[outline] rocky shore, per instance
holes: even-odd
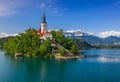
[[[84,56],[79,56],[81,55],[76,56],[76,55],[69,56],[65,56],[55,55],[55,58],[58,59],[82,59],[86,57]]]

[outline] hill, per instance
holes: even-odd
[[[73,39],[75,43],[81,51],[82,48],[82,50],[85,49],[92,49],[94,47],[92,46],[86,42],[81,38],[76,38],[78,39]]]
[[[0,38],[0,48],[3,48],[4,42],[9,41],[7,40],[14,37],[11,36],[9,37],[4,37]]]
[[[84,39],[84,41],[93,46],[97,46],[95,45],[99,46],[98,45],[106,46],[110,45],[108,46],[116,46],[120,45],[120,37],[116,36],[110,36],[103,38],[100,37],[92,34],[91,33],[87,33],[77,30],[79,31],[70,31],[64,32],[64,35],[69,38],[75,39],[80,38]]]

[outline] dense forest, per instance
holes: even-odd
[[[24,32],[26,33],[22,33],[17,36],[13,37],[15,38],[11,38],[6,42],[4,44],[4,49],[6,54],[16,55],[14,54],[18,53],[21,53],[25,54],[30,57],[51,57],[51,49],[50,40],[47,40],[42,43],[41,42],[41,41],[35,30],[36,29],[29,29]]]
[[[51,44],[51,40],[49,38],[46,40],[41,40],[39,34],[38,36],[35,30],[36,29],[29,29],[27,30],[23,33],[19,34],[20,35],[13,37],[15,38],[10,38],[9,40],[4,43],[4,49],[7,55],[8,54],[15,55],[17,53],[21,53],[26,55],[30,57],[50,57],[54,56],[52,54],[52,48],[56,49],[55,45],[54,48]],[[53,31],[55,30],[51,31],[52,37],[53,35],[53,40],[55,41],[64,47],[65,48],[60,48],[62,49],[58,50],[58,53],[62,53],[60,54],[64,56],[65,54],[65,49],[67,49],[73,53],[73,54],[77,54],[78,53],[78,49],[76,45],[72,39],[66,38],[64,36],[62,32],[63,31]]]

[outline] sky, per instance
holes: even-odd
[[[45,10],[46,14],[48,27],[48,29],[64,29],[64,31],[69,30],[77,30],[79,29],[85,32],[89,32],[93,33],[97,35],[107,35],[111,33],[112,34],[119,34],[120,36],[120,0],[0,0],[0,36],[4,35],[5,34],[12,34],[17,33],[24,32],[26,29],[31,28],[39,29],[40,27],[41,22],[43,13]]]

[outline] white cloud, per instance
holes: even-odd
[[[26,4],[24,0],[11,0],[13,1],[9,0],[0,0],[0,16],[6,16],[13,15],[17,13],[18,13],[20,8],[25,6],[25,4]]]
[[[94,35],[94,33],[90,32],[85,32],[89,35]]]
[[[41,0],[40,4],[40,8],[45,10],[50,11],[53,13],[57,13],[58,9],[57,2],[59,0]]]
[[[6,33],[2,32],[4,33],[0,33],[0,38],[5,37],[13,36],[17,36],[18,34],[19,33],[14,34],[10,34]]]
[[[32,6],[35,5],[33,4],[37,2],[36,6],[38,3],[39,7],[39,8],[44,9],[42,10],[47,11],[53,13],[64,12],[69,9],[63,7],[62,5],[57,2],[60,0],[40,0],[33,3],[32,0],[28,1],[30,0],[11,0],[13,1],[9,0],[0,0],[0,17],[4,17],[14,15],[19,13],[20,11],[21,13],[21,8],[22,8],[28,5],[28,4]]]
[[[118,31],[105,31],[107,32],[103,32],[98,35],[103,38],[110,36],[115,36],[120,37],[120,32]]]
[[[93,34],[95,33],[90,32],[86,32],[82,31],[79,29],[77,30],[68,30],[65,32],[74,33],[80,32],[78,33],[82,32],[80,33],[85,33],[89,35],[92,35],[97,36],[103,38],[105,38],[111,36],[115,36],[120,37],[120,32],[118,31],[113,31],[115,30],[102,32],[97,35]]]
[[[45,3],[41,3],[40,6],[40,8],[43,8],[47,5]]]
[[[77,29],[79,30],[67,30],[66,32],[72,33],[75,32],[82,32],[81,29]]]
[[[81,29],[77,29],[79,30],[68,30],[65,32],[71,32],[69,33],[78,32],[83,32]],[[89,32],[85,32],[83,33],[87,33],[93,35],[95,33]]]
[[[68,10],[68,8],[65,8],[61,6],[58,2],[60,0],[41,0],[40,4],[40,8],[46,11],[48,11],[52,13],[64,12]]]

